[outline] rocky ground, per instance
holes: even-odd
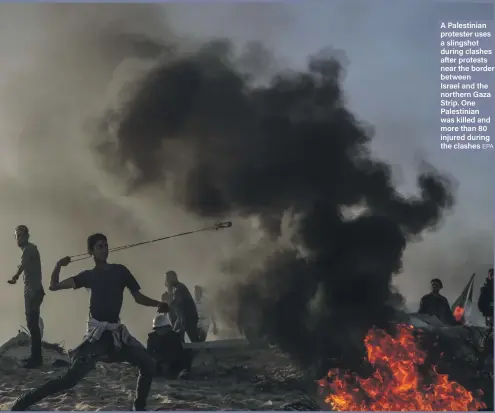
[[[274,348],[241,347],[217,348],[208,352],[201,350],[195,358],[193,365],[194,376],[188,381],[174,381],[159,379],[154,381],[148,404],[148,410],[295,410],[306,411],[329,410],[318,393],[318,386],[314,379],[309,379],[281,352]],[[471,391],[482,389],[485,394],[483,398],[490,412],[493,408],[493,357],[479,357],[484,352],[481,345],[488,330],[478,327],[443,327],[423,318],[409,317],[402,321],[414,325],[428,339],[432,344],[429,354],[441,373],[445,373]],[[138,370],[126,364],[101,364],[78,385],[69,391],[46,399],[31,408],[32,410],[57,411],[122,411],[131,409]],[[20,368],[20,360],[28,356],[29,346],[29,336],[21,331],[17,336],[0,347],[0,410],[9,410],[12,403],[21,393],[65,372],[66,366],[56,366],[67,359],[63,349],[55,344],[44,343],[45,364],[41,370],[27,370]]]
[[[304,382],[302,373],[281,353],[273,349],[232,348],[234,349],[216,349],[210,353],[202,352],[195,358],[194,365],[195,376],[187,381],[174,381],[158,379],[154,381],[148,404],[148,410],[322,410],[314,400],[308,396],[308,390],[316,393],[317,384]],[[31,408],[32,410],[85,411],[113,411],[130,410],[136,381],[137,369],[125,364],[101,364],[77,386],[69,391],[46,399]],[[37,386],[50,378],[63,374],[67,367],[53,367],[55,360],[67,360],[63,350],[55,345],[45,344],[45,366],[40,370],[26,370],[19,367],[19,360],[28,356],[28,335],[21,333],[0,348],[0,410],[8,410],[13,402],[22,392]]]

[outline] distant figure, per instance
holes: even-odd
[[[212,332],[215,336],[218,333],[217,328],[215,316],[212,308],[209,299],[205,296],[203,287],[196,285],[194,288],[195,303],[197,308],[199,321],[198,322],[198,337],[200,341],[205,341],[211,324]]]
[[[18,246],[22,249],[21,261],[17,271],[14,275],[8,282],[10,284],[15,284],[23,272],[24,290],[24,297],[26,321],[31,338],[31,356],[23,361],[23,368],[36,368],[42,365],[42,337],[40,329],[40,308],[44,298],[45,294],[42,283],[42,276],[40,255],[36,245],[29,242],[30,234],[28,228],[24,225],[20,225],[15,228],[15,236]]]
[[[179,282],[178,277],[175,271],[168,271],[165,276],[165,283],[167,290],[162,297],[166,298],[170,306],[170,320],[173,326],[174,331],[180,332],[183,340],[186,332],[191,342],[199,342],[197,323],[199,319],[197,309],[194,301],[188,289],[183,283]]]
[[[139,374],[133,408],[134,412],[144,410],[155,370],[155,363],[152,357],[142,344],[137,341],[120,321],[120,314],[123,302],[123,294],[125,287],[129,290],[137,303],[144,306],[157,308],[159,312],[168,312],[168,305],[150,298],[141,293],[139,283],[124,265],[107,263],[108,245],[106,236],[100,233],[87,237],[87,251],[93,257],[95,265],[92,269],[83,271],[77,275],[62,281],[59,280],[61,268],[67,266],[72,259],[68,256],[58,261],[51,275],[50,291],[85,288],[91,291],[87,329],[83,343],[69,353],[71,363],[69,369],[63,376],[48,381],[40,387],[24,394],[15,401],[11,410],[16,411],[25,411],[30,406],[49,396],[66,391],[73,387],[91,371],[95,368],[98,361],[115,362],[126,361],[139,368]]]
[[[153,355],[157,364],[157,374],[164,376],[171,379],[187,379],[190,372],[192,360],[192,350],[184,348],[184,344],[179,332],[173,331],[168,315],[164,314],[158,314],[153,321],[153,332],[148,334],[147,347],[148,351]]]
[[[421,298],[420,306],[418,313],[436,316],[441,321],[447,324],[452,325],[457,324],[449,305],[447,298],[440,294],[440,291],[443,287],[443,282],[439,279],[433,279],[431,282],[431,292]]]
[[[492,268],[488,271],[488,275],[485,281],[485,283],[481,288],[480,295],[478,301],[478,307],[480,311],[485,318],[487,327],[493,328],[494,306],[494,281],[493,283],[494,269]]]

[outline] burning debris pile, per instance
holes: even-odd
[[[397,326],[395,335],[390,334],[384,330],[375,328],[370,329],[365,339],[367,358],[373,369],[369,377],[361,377],[355,373],[351,373],[343,369],[335,368],[330,370],[327,377],[318,382],[326,395],[325,400],[333,410],[342,411],[472,411],[486,409],[486,404],[482,399],[483,391],[469,391],[462,385],[450,379],[448,374],[441,374],[428,353],[418,345],[417,331],[413,326],[402,324]]]

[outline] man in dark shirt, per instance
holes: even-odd
[[[191,342],[199,342],[200,340],[198,333],[198,322],[199,318],[195,302],[191,294],[188,289],[183,283],[179,282],[178,277],[175,271],[168,271],[165,276],[165,283],[167,291],[163,296],[163,298],[168,298],[171,310],[170,315],[171,320],[174,330],[180,332],[183,338],[186,332]]]
[[[447,298],[441,295],[440,291],[443,287],[443,282],[439,279],[433,279],[431,282],[431,292],[421,298],[420,306],[418,313],[426,314],[437,317],[441,321],[447,324],[452,325],[456,324],[456,322],[449,305]]]
[[[126,361],[139,368],[139,373],[133,410],[138,411],[145,410],[146,400],[150,390],[153,375],[155,371],[155,362],[144,346],[131,336],[125,325],[121,324],[119,319],[123,300],[123,293],[125,288],[129,289],[137,304],[157,308],[159,312],[168,312],[168,305],[150,298],[142,294],[138,282],[124,265],[107,263],[108,245],[106,236],[102,234],[93,234],[88,239],[87,245],[89,254],[93,257],[95,264],[93,269],[84,271],[73,277],[59,281],[60,269],[70,263],[70,257],[62,258],[56,265],[52,273],[50,284],[50,291],[85,288],[91,291],[88,326],[84,341],[81,345],[69,353],[71,364],[69,369],[64,376],[49,381],[40,387],[21,396],[14,403],[11,410],[22,411],[46,397],[72,388],[93,369],[98,361],[112,362],[117,361]]]
[[[28,228],[24,225],[18,225],[15,230],[15,235],[18,246],[22,249],[21,261],[17,271],[12,278],[8,280],[9,284],[15,284],[23,272],[24,290],[24,297],[26,321],[31,338],[31,354],[29,358],[24,360],[23,367],[28,368],[36,368],[42,365],[42,340],[40,328],[40,308],[45,294],[42,283],[42,276],[40,256],[37,246],[28,241],[30,236]]]

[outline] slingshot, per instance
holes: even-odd
[[[178,237],[196,233],[201,232],[207,231],[218,230],[232,227],[232,222],[227,221],[218,223],[212,226],[206,227],[191,231],[185,232],[163,237],[158,238],[146,241],[130,244],[109,249],[109,252],[115,252],[134,247],[152,243]],[[86,259],[90,258],[90,255],[87,253],[70,256],[71,262],[75,262]]]

